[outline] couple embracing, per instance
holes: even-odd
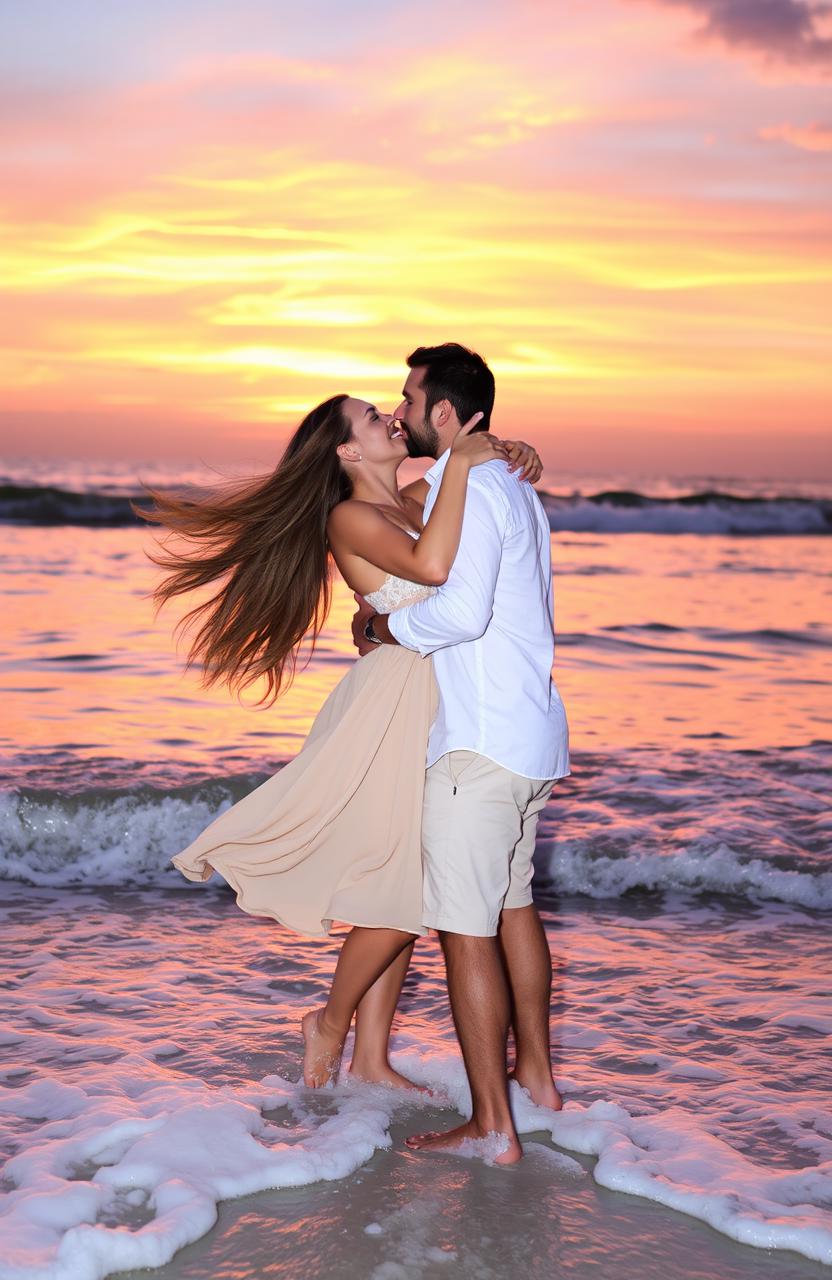
[[[506,1057],[509,1026],[517,1049],[513,1076],[540,1106],[561,1107],[550,1066],[549,1017],[552,958],[531,894],[536,822],[555,780],[569,773],[567,728],[563,705],[551,678],[554,638],[549,526],[528,477],[540,474],[531,448],[487,433],[494,400],[494,377],[482,358],[456,343],[413,351],[400,407],[393,417],[344,394],[328,400],[305,417],[272,475],[197,498],[155,493],[150,517],[180,537],[153,556],[168,573],[155,592],[160,602],[214,584],[217,589],[187,616],[197,624],[190,657],[202,662],[208,682],[224,680],[237,690],[265,676],[268,696],[276,696],[291,676],[302,645],[318,637],[330,603],[330,554],[360,602],[352,630],[361,658],[328,697],[297,757],[215,821],[172,862],[190,880],[205,880],[216,869],[235,891],[240,907],[308,935],[328,934],[335,921],[353,926],[342,946],[327,1003],[303,1016],[305,1083],[320,1087],[337,1077],[344,1043],[355,1017],[356,1033],[351,1071],[360,1079],[409,1086],[388,1062],[390,1028],[416,937],[437,930],[446,961],[450,1005],[472,1091],[472,1119],[452,1132],[408,1138],[413,1148],[452,1150],[465,1140],[499,1135],[497,1163],[514,1163],[522,1154],[510,1111]],[[424,479],[399,490],[395,474],[407,455],[435,458]]]

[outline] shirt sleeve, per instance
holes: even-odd
[[[459,548],[447,581],[431,596],[410,606],[397,609],[387,617],[389,629],[399,644],[427,656],[439,649],[479,638],[485,631],[491,619],[504,538],[507,532],[507,504],[494,483],[472,483],[469,477]]]

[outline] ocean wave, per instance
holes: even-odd
[[[784,495],[766,498],[746,497],[718,491],[710,491],[673,497],[651,497],[635,491],[624,490],[602,492],[591,496],[576,494],[567,497],[540,493],[553,531],[612,533],[694,534],[736,536],[828,535],[832,532],[832,501]]]
[[[636,852],[617,858],[598,853],[582,841],[562,841],[539,847],[536,860],[538,872],[549,887],[557,893],[601,899],[619,898],[634,891],[678,891],[697,895],[718,894],[753,902],[774,901],[819,911],[832,911],[832,871],[783,868],[766,859],[749,857],[738,853],[725,842],[694,841],[688,849],[661,854]]]
[[[696,534],[735,536],[826,535],[832,534],[832,500],[785,495],[764,498],[743,496],[715,490],[670,497],[654,497],[632,490],[610,490],[588,495],[578,493],[567,496],[539,491],[553,532]],[[76,525],[91,527],[119,527],[138,523],[130,502],[144,498],[139,490],[114,494],[101,491],[75,492],[55,486],[8,484],[0,484],[0,523],[41,526]]]
[[[0,484],[0,523],[41,526],[77,525],[91,527],[114,527],[137,524],[138,519],[131,508],[131,499],[141,495],[110,494],[102,492],[75,492],[52,486],[6,484]]]
[[[736,813],[724,825],[706,823],[672,843],[655,819],[644,824],[647,812],[680,816],[692,800],[691,792],[677,796],[671,778],[654,778],[642,773],[612,797],[587,775],[583,794],[565,794],[561,783],[541,822],[536,859],[538,885],[549,893],[611,899],[638,892],[681,891],[693,894],[720,894],[748,902],[776,901],[818,911],[832,910],[832,872],[817,847],[822,816],[811,773],[802,779],[807,795],[791,824],[794,836],[802,831],[802,843],[789,850],[776,831],[772,833],[770,855],[751,819],[748,831]],[[166,788],[143,785],[130,789],[81,791],[74,794],[26,789],[0,792],[0,878],[42,887],[134,886],[195,890],[170,864],[170,858],[188,845],[212,820],[264,779],[251,775]],[[223,890],[224,881],[215,875],[207,885]],[[704,804],[693,804],[703,817]]]

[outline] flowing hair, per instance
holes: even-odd
[[[263,677],[267,688],[257,703],[271,705],[294,678],[302,642],[308,637],[310,658],[331,606],[332,584],[326,525],[333,506],[350,496],[353,488],[335,450],[351,438],[351,425],[342,408],[347,396],[338,394],[311,411],[296,430],[274,472],[245,481],[231,481],[211,491],[177,494],[143,486],[154,504],[151,508],[133,507],[139,516],[168,530],[149,558],[167,573],[151,593],[158,609],[175,598],[216,583],[214,594],[188,611],[177,626],[178,633],[196,623],[186,667],[201,663],[205,686],[225,682],[237,695]]]

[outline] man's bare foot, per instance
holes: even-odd
[[[511,1072],[508,1077],[510,1081],[514,1081],[529,1094],[532,1100],[536,1105],[558,1111],[563,1108],[563,1099],[554,1084],[550,1076],[541,1076],[538,1080],[528,1076],[521,1076],[516,1072]]]
[[[349,1069],[351,1077],[363,1083],[378,1084],[400,1089],[423,1092],[429,1092],[424,1087],[416,1084],[392,1068],[388,1063],[383,1066],[371,1068],[356,1064],[354,1059]]]
[[[343,1048],[343,1042],[326,1036],[320,1025],[321,1009],[314,1009],[306,1013],[302,1019],[302,1031],[304,1039],[304,1051],[303,1074],[304,1084],[313,1088],[323,1087],[337,1079]]]
[[[522,1158],[522,1148],[514,1130],[510,1133],[485,1130],[472,1120],[448,1132],[416,1135],[406,1138],[406,1144],[410,1149],[420,1151],[445,1151],[468,1155],[481,1155],[489,1163],[504,1165],[516,1164]]]

